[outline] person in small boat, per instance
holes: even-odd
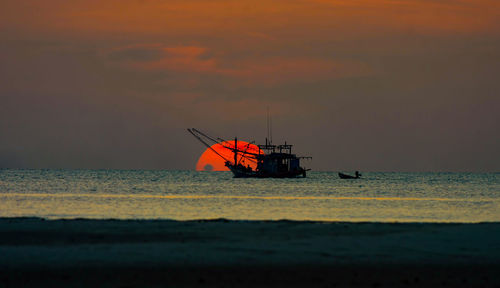
[[[360,171],[355,171],[355,176],[356,178],[360,178],[361,176],[362,175],[358,172]]]

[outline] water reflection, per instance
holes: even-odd
[[[340,180],[334,172],[315,172],[305,179],[235,179],[224,172],[95,170],[0,170],[0,217],[33,216],[52,218],[70,218],[175,219],[179,220],[217,218],[242,219],[279,219],[339,221],[464,222],[500,221],[500,179],[499,174],[447,173],[364,173],[364,179],[353,181]]]

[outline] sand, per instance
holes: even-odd
[[[86,287],[90,286],[107,287],[351,287],[500,287],[500,223],[458,224],[416,223],[359,223],[280,221],[229,221],[224,219],[196,221],[140,220],[47,220],[36,218],[2,218],[0,222],[0,287],[50,287],[57,286]]]

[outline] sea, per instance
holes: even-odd
[[[79,218],[102,219],[161,219],[184,220],[218,219],[243,220],[291,220],[369,222],[446,222],[469,223],[500,221],[500,173],[406,173],[366,172],[361,179],[345,180],[339,178],[337,172],[310,172],[307,178],[287,179],[271,179],[233,178],[230,172],[171,171],[165,170],[40,170],[0,169],[0,217],[39,217],[49,219],[70,219]]]

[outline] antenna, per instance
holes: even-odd
[[[273,137],[272,132],[272,118],[270,115],[270,140],[272,144],[272,137],[273,139],[272,135]]]
[[[267,139],[269,139],[269,143],[271,146],[272,142],[272,117],[270,115],[270,110],[268,105],[267,108],[267,132],[266,145],[267,143]]]
[[[270,136],[269,123],[270,125],[269,121],[270,123],[269,118],[269,106],[267,106],[267,129],[266,142],[266,146],[267,144],[268,139],[270,139]]]

